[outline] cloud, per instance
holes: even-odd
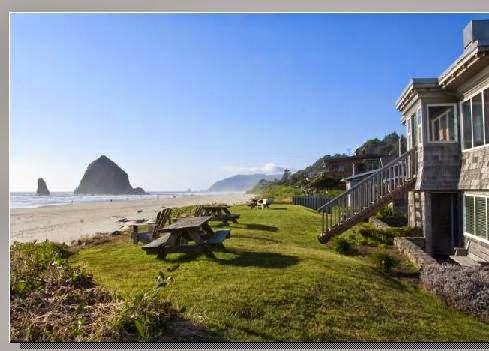
[[[273,163],[267,163],[260,166],[224,166],[224,170],[229,173],[234,174],[248,174],[263,173],[269,175],[282,174],[285,168],[277,165]]]

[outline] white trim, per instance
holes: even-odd
[[[441,143],[458,143],[458,122],[457,103],[437,103],[435,104],[426,104],[427,115],[427,119],[428,143],[434,143],[432,144]],[[432,140],[432,134],[431,136],[432,128],[432,122],[430,119],[429,107],[442,107],[444,106],[452,106],[454,115],[454,140],[450,140],[450,135],[447,136],[449,140],[437,140],[439,141]],[[448,113],[448,111],[444,113],[437,116],[433,121]],[[449,133],[448,118],[447,119],[447,134]]]
[[[466,233],[464,230],[463,236],[469,237],[470,238],[474,240],[483,242],[487,244],[489,244],[489,240],[485,239],[469,233]]]
[[[489,138],[486,143],[485,128],[485,107],[484,90],[489,89],[489,80],[486,84],[480,87],[467,96],[459,102],[459,106],[461,114],[461,148],[462,152],[468,151],[489,146]],[[482,98],[481,100],[482,104],[482,117],[483,141],[483,145],[475,146],[474,148],[474,130],[473,125],[472,102],[472,98],[480,93]],[[472,147],[465,149],[464,146],[464,137],[463,120],[464,120],[462,104],[467,101],[470,101],[471,124],[472,142]]]
[[[464,192],[463,195],[463,235],[485,242],[489,244],[489,219],[488,217],[489,195],[476,194],[469,192]],[[477,197],[485,199],[485,210],[484,214],[486,223],[485,238],[472,233],[468,233],[466,230],[467,225],[466,220],[466,199],[467,195],[474,198],[473,203],[474,203],[473,214],[474,219],[473,228],[476,233],[477,223],[476,213],[477,215],[476,207],[476,203],[477,203],[476,199]]]
[[[421,145],[423,145],[423,128],[422,130],[423,122],[423,118],[422,107],[423,106],[419,105],[415,112],[416,116],[416,129],[418,142],[418,146]]]
[[[488,144],[482,145],[475,147],[470,148],[468,149],[462,150],[463,153],[468,152],[470,152],[485,148],[489,147],[489,142]]]

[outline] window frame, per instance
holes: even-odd
[[[438,103],[434,104],[426,104],[427,118],[428,142],[429,143],[437,144],[458,143],[459,141],[458,130],[457,125],[458,127],[458,109],[457,103]],[[444,106],[449,106],[453,107],[454,115],[454,140],[433,140],[432,137],[432,124],[435,120],[439,120],[444,115],[448,114],[448,111],[438,116],[432,121],[430,118],[429,107],[442,107]],[[448,120],[447,116],[447,133],[449,133]],[[447,135],[449,139],[450,135]]]
[[[475,240],[478,240],[489,244],[489,208],[489,195],[485,195],[470,193],[464,193],[463,196],[463,235]],[[486,233],[485,238],[477,235],[477,220],[476,213],[477,215],[476,206],[476,202],[477,204],[476,198],[481,198],[485,199],[485,213],[486,229]],[[473,219],[474,221],[473,226],[474,230],[474,234],[466,232],[466,199],[467,195],[474,198]]]
[[[471,151],[477,150],[482,148],[489,147],[489,137],[485,135],[486,129],[485,131],[486,120],[489,116],[485,116],[485,104],[484,91],[489,88],[489,82],[480,87],[475,90],[458,103],[461,117],[460,120],[461,139],[460,143],[462,152]],[[473,127],[472,104],[472,98],[481,93],[482,103],[482,120],[483,136],[484,144],[479,146],[474,146],[474,131]],[[472,143],[472,147],[464,149],[464,145],[465,141],[464,136],[464,122],[463,109],[462,104],[470,100],[471,119],[471,123],[472,131],[471,129],[472,138],[471,136]]]
[[[422,126],[423,124],[423,115],[422,108],[423,107],[419,106],[418,107],[416,110],[416,122],[418,137],[418,146],[423,144]]]

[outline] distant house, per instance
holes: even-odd
[[[334,178],[343,178],[360,173],[366,172],[375,169],[380,168],[383,162],[389,158],[389,156],[383,155],[354,155],[352,156],[345,156],[333,157],[323,160],[322,176]]]
[[[454,254],[454,248],[463,246],[475,260],[489,261],[489,20],[470,22],[463,31],[463,53],[437,78],[413,78],[396,102],[396,107],[401,114],[401,121],[407,128],[407,152],[373,172],[369,173],[342,195],[319,209],[323,214],[323,232],[318,239],[323,242],[373,214],[381,207],[401,196],[408,195],[408,216],[410,225],[422,228],[425,240],[425,250],[434,256],[445,256]]]

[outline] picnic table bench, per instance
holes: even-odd
[[[206,205],[198,206],[195,212],[195,216],[212,216],[211,221],[221,221],[225,223],[229,221],[236,223],[240,216],[239,214],[232,214],[229,210],[230,206],[223,204],[214,204],[210,205]]]
[[[148,254],[155,254],[160,258],[164,258],[169,253],[195,253],[204,251],[209,252],[212,246],[221,245],[224,240],[230,236],[230,230],[222,230],[214,232],[209,226],[209,222],[213,216],[203,216],[201,217],[193,217],[181,218],[176,222],[164,228],[165,232],[161,237],[143,246],[142,249]],[[194,242],[193,244],[188,242]]]

